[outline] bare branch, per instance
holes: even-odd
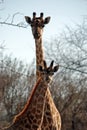
[[[16,24],[12,23],[4,22],[0,22],[1,25],[8,25],[18,27],[27,28],[27,25],[26,25],[22,23],[23,24],[19,23]]]
[[[22,15],[24,19],[24,17],[23,14],[22,14],[18,12],[14,14],[13,13],[12,19],[10,15],[8,15],[6,19],[4,21],[0,21],[0,24],[3,25],[7,25],[16,27],[27,28],[28,25],[23,22],[21,22],[15,23],[16,18],[15,17],[19,16],[17,15]],[[9,20],[12,22],[8,22]],[[11,19],[12,20],[10,20],[10,19]]]

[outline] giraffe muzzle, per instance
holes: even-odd
[[[39,39],[41,35],[39,34],[41,33],[35,33],[34,36],[35,39]]]

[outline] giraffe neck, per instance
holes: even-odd
[[[22,112],[19,113],[15,118],[13,122],[13,125],[7,130],[11,130],[10,129],[15,127],[17,129],[15,130],[19,130],[19,128],[23,128],[23,130],[25,130],[29,128],[31,130],[35,129],[33,128],[38,129],[42,123],[43,119],[44,110],[45,104],[45,97],[48,85],[49,84],[45,84],[47,83],[43,82],[41,78],[40,78],[37,83],[34,87],[34,88],[30,97],[27,103],[22,111]]]
[[[41,75],[40,73],[37,69],[38,65],[42,65],[43,67],[43,63],[44,57],[43,52],[42,41],[42,37],[38,38],[40,39],[35,39],[36,53],[36,82]]]

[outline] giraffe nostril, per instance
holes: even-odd
[[[37,37],[39,34],[37,31],[36,33]]]
[[[34,38],[38,39],[38,37],[39,39],[41,35],[40,34],[40,33],[36,32],[34,35]]]
[[[48,76],[48,78],[47,76],[45,80],[49,83],[52,81],[52,77],[50,76]]]
[[[46,81],[49,82],[51,81],[51,78],[50,77],[46,77]]]

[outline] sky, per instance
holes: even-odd
[[[54,38],[62,32],[63,32],[64,29],[66,25],[72,27],[76,26],[76,24],[78,24],[82,23],[83,19],[87,14],[87,0],[42,0],[30,0],[3,0],[5,1],[1,4],[0,5],[0,21],[3,21],[7,19],[8,17],[8,22],[12,21],[11,20],[11,18],[14,14],[19,12],[20,14],[16,15],[14,19],[14,23],[17,23],[23,21],[27,26],[27,24],[25,21],[24,16],[28,16],[32,17],[32,13],[34,12],[38,13],[37,14],[38,17],[42,11],[44,13],[44,17],[50,16],[51,18],[50,23],[45,26],[43,34],[43,46],[45,41],[50,41],[51,38]],[[35,57],[35,42],[31,31],[31,27],[29,25],[26,29],[24,28],[19,28],[11,26],[4,25],[0,25],[0,44],[3,43],[4,43],[6,49],[5,50],[5,54],[9,55],[9,54],[13,56],[11,57],[15,57],[22,61],[26,63],[31,63],[32,61]]]

